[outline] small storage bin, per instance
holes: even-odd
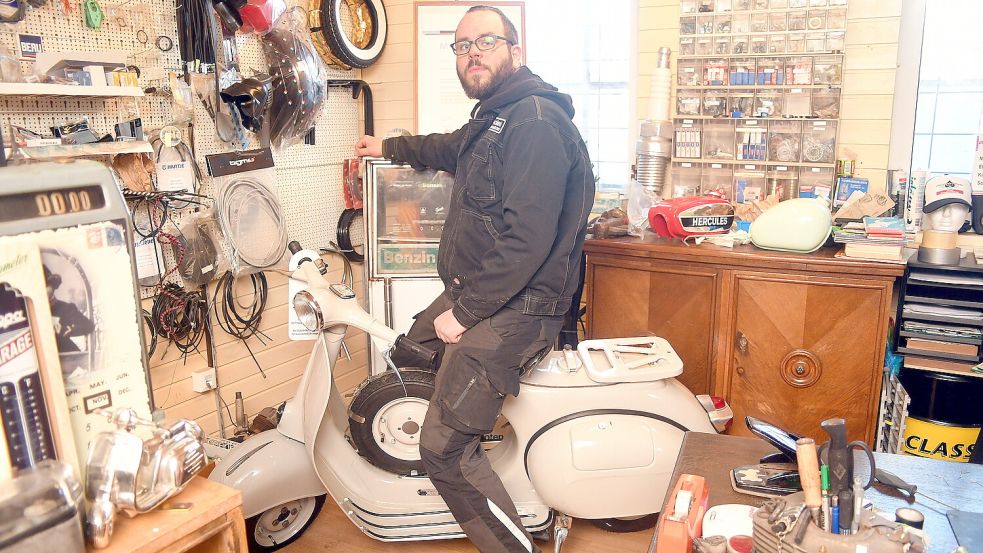
[[[682,14],[695,13],[697,12],[699,2],[696,0],[681,0],[680,5],[680,11]]]
[[[790,117],[801,118],[810,117],[812,113],[811,104],[811,91],[807,89],[797,88],[792,88],[785,92],[783,100],[783,117]]]
[[[728,34],[732,32],[732,15],[729,13],[715,15],[715,33],[720,34]]]
[[[734,160],[735,137],[734,124],[730,121],[718,121],[713,120],[706,121],[703,127],[703,157],[707,159],[716,160]]]
[[[787,48],[786,41],[786,35],[782,34],[776,34],[770,36],[768,40],[768,53],[780,54],[785,53]]]
[[[764,199],[766,188],[766,178],[763,166],[753,164],[737,165],[734,170],[734,201],[737,203],[744,203]]]
[[[783,114],[783,95],[781,91],[763,90],[759,89],[756,93],[753,113],[752,117],[769,118],[780,118]]]
[[[769,32],[783,32],[787,30],[787,17],[785,12],[773,12],[769,14]]]
[[[677,63],[677,84],[683,86],[698,86],[702,84],[702,64],[700,60],[679,60]]]
[[[763,35],[751,35],[751,54],[768,54],[768,37]]]
[[[757,69],[755,83],[758,85],[785,85],[785,67],[784,60],[780,58],[759,58],[757,64]]]
[[[731,200],[734,198],[733,181],[733,168],[731,164],[710,163],[703,166],[701,181],[701,189],[703,193],[714,192],[719,192],[727,199]]]
[[[702,115],[710,117],[727,117],[729,113],[727,101],[727,90],[719,90],[711,89],[704,91],[703,97]]]
[[[714,15],[701,15],[697,17],[697,34],[713,34],[715,28]]]
[[[731,50],[731,38],[727,36],[714,37],[713,54],[726,56],[730,54]]]
[[[771,0],[769,4],[770,9],[786,9],[788,6],[788,0]]]
[[[826,32],[813,32],[806,35],[806,53],[817,53],[826,51]]]
[[[733,86],[749,86],[755,84],[755,62],[753,58],[736,58],[731,60],[729,71],[729,76],[728,83]]]
[[[672,165],[672,183],[673,197],[695,196],[700,194],[701,188],[701,172],[700,168],[697,164],[690,162],[674,162]]]
[[[739,90],[731,92],[728,98],[728,110],[731,118],[745,118],[754,116],[754,92],[751,90]]]
[[[746,13],[736,13],[732,15],[732,32],[737,34],[750,32],[750,15]]]
[[[826,46],[827,51],[835,53],[839,53],[843,51],[845,43],[845,31],[832,31],[827,33]]]
[[[776,196],[781,201],[798,197],[798,172],[796,167],[780,165],[768,167],[766,171],[766,197]]]
[[[695,50],[697,55],[702,56],[714,55],[713,46],[713,38],[710,36],[698,36],[695,41]]]
[[[728,61],[725,59],[708,59],[703,61],[703,86],[725,86],[728,82],[729,78],[728,69]]]
[[[737,55],[742,55],[750,53],[750,38],[746,35],[733,36],[731,43],[731,53]]]
[[[767,153],[767,127],[764,121],[760,121],[756,119],[740,120],[736,128],[736,141],[735,152],[737,160],[746,161],[765,161]]]
[[[800,168],[799,173],[798,185],[799,189],[799,197],[824,197],[828,199],[832,197],[832,190],[834,170],[832,168],[804,166]]]
[[[814,90],[812,94],[812,116],[822,119],[839,119],[840,105],[841,89],[837,88],[827,88],[829,89]]]
[[[814,84],[838,85],[842,83],[842,56],[821,56],[814,59],[813,74],[813,80]]]
[[[826,25],[827,29],[834,30],[846,30],[846,18],[847,12],[845,8],[831,8],[827,13]]]
[[[807,16],[807,24],[806,26],[807,30],[816,31],[826,30],[826,10],[817,10],[813,9],[808,11]]]
[[[801,158],[803,162],[832,164],[834,160],[835,150],[836,123],[832,121],[811,121],[804,124],[801,152]]]
[[[674,132],[673,148],[674,150],[673,157],[678,158],[697,158],[701,157],[702,147],[702,128],[700,121],[692,120],[684,120],[675,127]]]
[[[788,13],[788,31],[806,31],[808,15],[806,11],[794,11]]]
[[[804,53],[805,49],[805,35],[800,33],[791,33],[787,35],[786,49],[788,53]]]
[[[768,32],[768,13],[752,13],[750,18],[751,24],[751,32],[756,33],[763,33]]]
[[[798,121],[771,121],[768,142],[768,161],[774,162],[791,163],[799,162],[800,156],[800,151],[802,123]]]
[[[695,55],[695,41],[693,37],[689,36],[682,36],[680,39],[680,47],[679,54],[682,56],[690,56]]]
[[[697,22],[697,18],[694,16],[685,16],[680,18],[680,35],[691,35],[696,34]]]
[[[810,85],[814,82],[812,80],[813,62],[812,57],[791,57],[786,59],[785,72],[785,83],[789,85]]]
[[[676,112],[677,116],[697,116],[701,114],[701,108],[702,96],[700,90],[686,90],[677,92]]]
[[[788,7],[793,9],[800,8],[804,8],[808,7],[808,0],[789,0]]]

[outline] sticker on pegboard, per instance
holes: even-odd
[[[38,54],[43,51],[43,38],[39,35],[23,34],[19,34],[18,39],[20,55],[21,59],[26,60],[36,60]]]

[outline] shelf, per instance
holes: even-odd
[[[692,90],[723,90],[727,91],[732,90],[767,91],[791,89],[817,90],[836,89],[842,89],[842,84],[831,85],[824,84],[800,85],[781,84],[779,85],[677,85],[676,88],[681,91]]]
[[[843,28],[824,28],[822,29],[803,29],[795,30],[755,31],[742,32],[712,33],[680,34],[680,39],[687,38],[697,39],[702,38],[733,37],[752,37],[759,36],[768,37],[776,35],[786,35],[791,34],[795,35],[802,34],[802,35],[816,33],[845,33],[847,29]],[[745,55],[728,53],[727,55]]]
[[[964,344],[977,345],[983,344],[983,339],[979,338],[956,337],[948,336],[942,336],[930,334],[924,334],[902,329],[899,333],[902,337],[932,340]]]
[[[796,57],[819,56],[843,56],[845,52],[839,51],[815,51],[817,52],[777,53],[753,53],[731,54],[720,54],[698,55],[693,54],[685,55],[678,55],[676,60],[701,59],[730,59],[780,57]]]
[[[966,326],[974,328],[979,328],[983,327],[983,321],[975,321],[954,317],[908,313],[904,313],[902,308],[902,318],[905,320],[914,320],[934,322],[940,322]]]
[[[690,120],[699,121],[709,120],[730,121],[751,121],[774,122],[838,122],[838,119],[803,117],[717,117],[715,116],[691,115],[689,116],[673,116],[674,122],[685,122]]]
[[[143,88],[127,86],[107,86],[103,87],[39,83],[0,83],[0,96],[14,96],[60,98],[103,98],[126,97],[144,97]]]
[[[983,302],[961,299],[957,299],[948,297],[928,296],[924,296],[908,291],[905,296],[904,302],[909,302],[940,305],[958,307],[965,307],[983,309]],[[908,287],[915,286],[921,287],[921,283],[912,282],[908,282]],[[945,288],[946,291],[953,290],[950,288]],[[942,290],[936,290],[936,292],[942,292]]]
[[[26,158],[35,160],[121,154],[128,153],[154,153],[150,143],[145,141],[128,141],[126,142],[111,142],[74,145],[64,145],[29,147],[19,149]],[[8,147],[7,154],[9,160],[10,152]]]
[[[801,7],[765,8],[759,9],[737,10],[704,11],[686,12],[680,12],[679,18],[687,17],[713,15],[723,15],[727,14],[736,15],[750,14],[771,13],[796,12],[812,10],[817,11],[827,11],[831,9],[846,9],[848,4],[840,5],[809,6]]]
[[[979,356],[962,355],[924,350],[913,349],[905,347],[898,347],[897,351],[906,354],[932,358],[973,363],[979,363]]]
[[[975,372],[969,367],[958,366],[958,363],[952,363],[945,366],[927,366],[923,363],[919,362],[917,357],[906,356],[903,365],[906,369],[916,370],[930,372],[938,372],[964,376],[970,376],[978,378],[983,378],[983,374]]]
[[[761,161],[747,160],[720,160],[704,158],[678,158],[673,157],[670,162],[713,164],[736,165],[754,165],[777,166],[800,167],[812,167],[835,168],[835,164],[825,163],[797,162]]]

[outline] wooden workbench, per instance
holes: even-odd
[[[247,547],[241,493],[236,490],[199,476],[193,479],[182,493],[172,498],[157,510],[131,518],[121,513],[117,514],[114,531],[109,546],[104,549],[89,549],[89,553],[246,553]]]

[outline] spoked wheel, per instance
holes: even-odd
[[[356,68],[365,68],[377,60],[382,52],[387,34],[387,18],[382,0],[322,0],[321,9],[321,29],[328,44],[335,57],[344,63]]]
[[[249,549],[250,553],[270,552],[275,551],[295,541],[310,525],[318,515],[325,501],[326,495],[322,495],[314,497],[306,497],[279,505],[250,518],[246,522]]]
[[[655,526],[658,520],[659,513],[651,513],[653,514],[644,515],[637,517],[613,518],[590,520],[591,523],[600,528],[610,532],[623,533],[634,532],[651,529]]]
[[[360,454],[378,468],[400,475],[422,475],[424,471],[419,453],[419,442],[423,423],[434,389],[436,375],[432,371],[420,369],[400,369],[400,373],[389,371],[371,377],[356,390],[349,412],[350,435]]]

